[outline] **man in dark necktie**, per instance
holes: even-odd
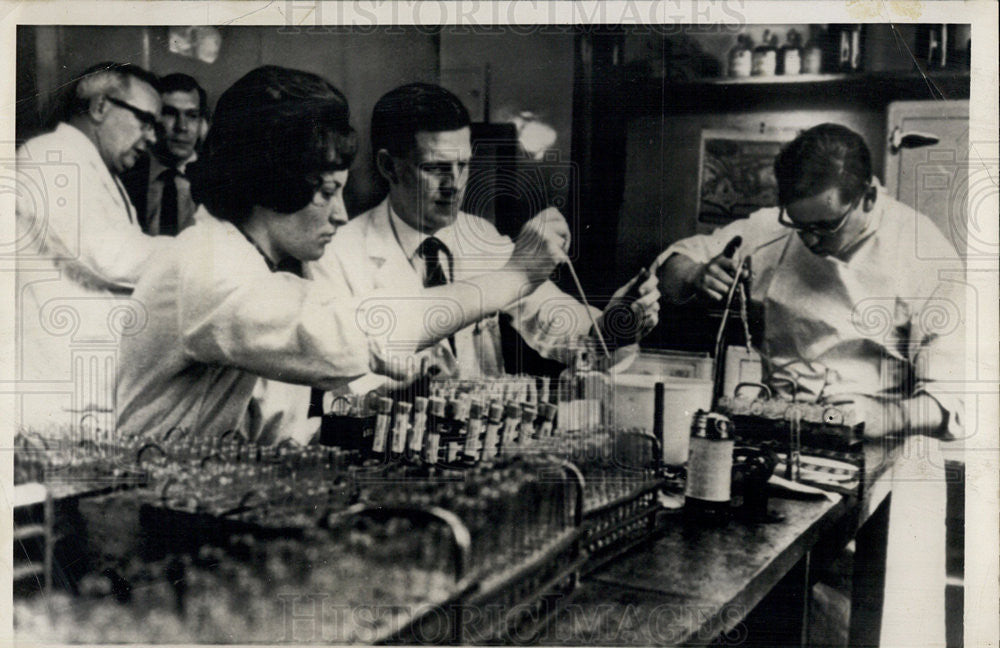
[[[400,87],[383,96],[374,107],[371,126],[372,147],[376,168],[390,187],[386,201],[340,228],[314,272],[317,279],[327,281],[339,292],[359,296],[379,291],[420,300],[422,288],[461,281],[481,273],[501,273],[513,250],[513,242],[485,219],[462,211],[472,152],[469,113],[456,96],[440,86],[418,83]],[[606,339],[613,339],[615,331],[604,328],[603,314],[587,307],[549,281],[503,309],[516,333],[544,357],[569,364],[580,350],[598,348],[592,322],[597,321]],[[406,362],[417,376],[435,368],[443,375],[471,378],[505,373],[498,318],[493,313]],[[635,341],[657,324],[659,292],[653,277],[635,288],[640,297],[630,304],[635,325],[626,343]],[[425,324],[429,330],[442,329],[459,315],[453,304],[443,301]],[[381,376],[369,375],[350,386],[354,392],[401,387]]]
[[[131,198],[137,209],[141,226],[146,233],[172,236],[193,223],[196,206],[191,196],[190,183],[186,174],[188,165],[197,159],[197,149],[207,130],[207,99],[205,91],[193,77],[177,73],[161,78],[159,88],[163,107],[159,127],[160,135],[150,157],[137,164],[123,179]]]

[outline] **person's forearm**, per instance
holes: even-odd
[[[695,280],[703,264],[697,262],[684,255],[675,253],[668,258],[660,268],[660,289],[670,302],[679,303],[690,299],[695,293]]]
[[[397,319],[391,336],[399,340],[416,341],[416,351],[430,346],[464,328],[489,316],[529,293],[536,287],[524,273],[504,269],[488,275],[482,275],[441,286],[423,290],[418,297],[403,298],[386,295],[367,300],[367,307],[382,306],[396,313]]]

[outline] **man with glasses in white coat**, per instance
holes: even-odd
[[[841,125],[823,123],[804,132],[782,150],[775,162],[779,207],[759,211],[709,234],[677,241],[660,256],[663,293],[677,303],[698,295],[718,302],[725,298],[745,257],[752,272],[750,304],[763,313],[763,339],[755,341],[762,358],[764,381],[782,398],[853,406],[869,438],[906,437],[919,452],[895,465],[882,645],[943,645],[944,585],[944,477],[937,439],[962,434],[963,406],[960,390],[964,364],[962,283],[949,276],[961,275],[963,265],[952,246],[928,217],[887,195],[873,178],[870,151],[860,135]],[[728,254],[737,235],[743,240],[735,254]]]
[[[101,63],[83,72],[69,88],[65,117],[53,131],[28,140],[17,152],[18,191],[16,199],[19,331],[16,353],[17,378],[21,383],[19,423],[37,429],[79,426],[81,419],[93,420],[104,430],[112,429],[116,343],[129,327],[143,323],[142,307],[122,298],[131,292],[154,252],[173,243],[171,238],[146,236],[119,176],[137,163],[156,141],[156,128],[162,106],[155,75],[131,64]]]

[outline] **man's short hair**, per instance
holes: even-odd
[[[383,148],[396,157],[405,157],[415,146],[415,134],[420,131],[433,132],[454,131],[468,126],[471,120],[467,110],[458,97],[441,86],[423,83],[412,83],[394,89],[378,100],[373,110],[371,126],[371,140],[374,154]]]
[[[779,205],[787,205],[801,199],[810,197],[832,188],[838,188],[841,202],[850,203],[861,197],[870,185],[872,177],[872,166],[870,150],[860,135],[840,124],[825,123],[806,130],[783,148],[776,159],[774,165],[778,188]]]
[[[181,73],[171,73],[160,78],[157,89],[161,95],[173,92],[197,92],[199,99],[199,114],[203,117],[208,117],[209,111],[206,92],[196,79],[188,75]]]
[[[92,66],[81,73],[69,88],[69,100],[65,117],[86,113],[90,108],[92,99],[104,94],[114,93],[121,94],[128,90],[133,79],[147,83],[156,91],[158,84],[158,79],[154,74],[134,64],[110,62],[103,62]]]
[[[312,73],[275,66],[262,66],[248,73],[222,94],[217,103],[212,127],[208,133],[201,157],[189,171],[195,201],[203,204],[214,216],[236,223],[243,222],[256,204],[281,213],[296,212],[310,203],[321,182],[321,174],[350,168],[357,150],[356,136],[349,123],[349,108],[345,96],[326,80]]]

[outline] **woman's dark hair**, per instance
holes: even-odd
[[[774,166],[778,187],[779,205],[787,205],[801,199],[810,197],[832,188],[838,188],[841,202],[850,203],[861,197],[870,186],[872,175],[871,154],[863,138],[852,130],[837,124],[825,123],[806,130],[782,149],[775,161]]]
[[[213,122],[205,142],[203,152],[194,169],[190,170],[193,197],[215,216],[236,223],[246,220],[255,204],[282,213],[294,213],[309,204],[321,182],[321,174],[349,168],[357,151],[356,135],[350,125],[347,99],[337,88],[315,74],[274,66],[262,66],[248,73],[226,90],[216,104]]]

